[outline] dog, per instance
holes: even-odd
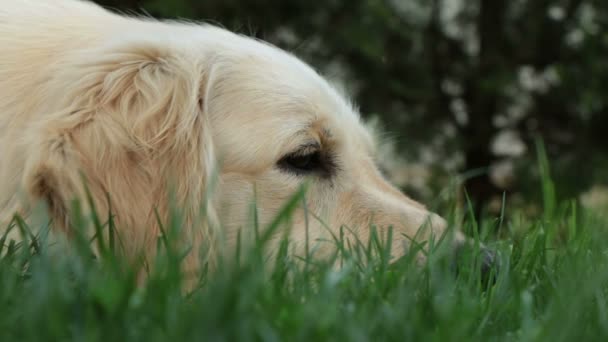
[[[391,258],[398,259],[415,243],[443,236],[447,228],[445,220],[400,192],[381,175],[375,161],[375,143],[352,103],[313,69],[293,55],[274,46],[209,25],[124,16],[82,0],[0,0],[0,16],[0,222],[6,227],[16,212],[28,218],[36,203],[45,203],[55,231],[69,238],[75,231],[70,222],[73,199],[85,203],[85,210],[112,214],[119,231],[122,252],[130,258],[142,254],[149,260],[155,256],[161,221],[167,220],[173,207],[179,208],[183,221],[179,239],[193,248],[184,261],[184,269],[194,272],[201,266],[201,256],[196,253],[204,245],[211,255],[221,245],[234,250],[240,233],[250,233],[253,201],[260,227],[267,226],[291,197],[305,185],[305,198],[294,211],[288,235],[294,253],[303,251],[307,240],[317,244],[315,253],[322,256],[334,252],[335,244],[321,242],[339,234],[340,226],[350,239],[368,241],[373,223],[382,233],[393,227]],[[466,239],[456,230],[451,243],[459,245]],[[278,249],[278,237],[269,243],[270,251]]]

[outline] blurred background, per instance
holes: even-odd
[[[587,206],[608,206],[608,14],[608,0],[195,0],[96,0],[102,5],[127,12],[146,13],[155,17],[192,19],[214,23],[234,31],[266,40],[294,53],[312,65],[328,78],[340,84],[360,107],[362,115],[384,131],[383,168],[390,178],[415,198],[429,203],[454,184],[466,190],[479,212],[498,213],[504,193],[507,206],[525,207],[532,212],[539,209],[540,193],[536,140],[543,139],[560,199],[578,198]]]

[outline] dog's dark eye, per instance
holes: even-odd
[[[284,157],[278,162],[278,165],[281,169],[298,174],[305,174],[317,171],[323,168],[321,157],[321,153],[319,151],[315,151],[315,152],[303,154],[291,154]]]
[[[335,173],[338,168],[334,156],[331,152],[321,150],[319,144],[307,144],[302,146],[296,151],[286,155],[277,162],[278,169],[284,172],[301,176],[312,174],[325,179],[331,178]]]

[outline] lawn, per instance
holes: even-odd
[[[542,216],[530,218],[516,211],[477,222],[465,211],[465,232],[499,251],[500,268],[492,281],[483,281],[475,258],[463,257],[457,267],[441,240],[430,244],[426,265],[416,266],[410,254],[395,264],[388,264],[383,241],[390,238],[390,234],[379,234],[369,242],[349,244],[336,237],[341,253],[336,256],[342,265],[337,271],[330,261],[315,260],[308,256],[293,257],[283,252],[273,262],[264,262],[262,250],[266,236],[261,232],[255,249],[240,250],[239,263],[223,262],[214,273],[203,273],[198,287],[193,292],[184,293],[178,267],[181,251],[166,247],[173,245],[160,238],[157,266],[145,286],[137,286],[133,269],[116,257],[111,246],[102,246],[101,257],[92,258],[91,245],[100,244],[77,236],[73,251],[53,255],[44,238],[18,244],[2,241],[0,265],[0,341],[184,341],[188,340],[341,341],[486,341],[490,340],[543,341],[608,341],[608,309],[606,300],[608,285],[608,231],[600,215],[582,210],[574,201],[557,202],[554,187],[548,176],[546,163],[541,161],[540,168],[545,177],[539,189],[544,199]],[[28,225],[17,218],[12,225],[27,236]],[[276,223],[287,218],[293,205],[288,204]],[[98,222],[92,218],[98,229],[112,229],[112,224]],[[496,230],[503,232],[497,239]]]

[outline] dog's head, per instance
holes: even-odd
[[[323,78],[312,69],[293,56],[273,47],[257,42],[245,41],[234,47],[227,46],[211,76],[204,113],[208,116],[218,157],[221,162],[219,197],[220,217],[229,218],[225,222],[225,231],[230,241],[236,237],[239,230],[251,226],[251,201],[255,198],[261,223],[270,222],[284,204],[304,183],[308,184],[305,203],[310,216],[306,220],[304,208],[295,215],[291,232],[292,244],[302,246],[306,238],[306,224],[312,240],[330,240],[339,234],[340,227],[351,238],[367,242],[373,225],[382,234],[393,228],[393,255],[399,257],[414,238],[423,243],[432,236],[439,240],[446,229],[444,220],[402,193],[387,181],[379,171],[375,159],[375,141],[352,104]],[[317,252],[328,250],[321,244]],[[460,233],[456,232],[456,240],[462,240]]]
[[[379,172],[374,159],[374,142],[351,104],[311,68],[291,55],[276,48],[214,28],[187,25],[133,22],[130,36],[106,45],[97,43],[69,55],[57,64],[48,92],[49,113],[34,132],[38,145],[27,164],[25,183],[35,197],[46,200],[55,219],[69,230],[68,203],[73,196],[85,197],[81,174],[87,181],[89,191],[99,212],[114,211],[126,249],[132,251],[154,248],[158,232],[155,210],[165,219],[172,199],[185,213],[188,241],[198,245],[211,238],[214,229],[200,222],[212,219],[230,245],[235,243],[238,230],[251,228],[251,204],[255,199],[261,226],[271,221],[286,201],[304,184],[308,184],[305,203],[295,214],[291,231],[292,243],[302,247],[307,233],[312,241],[336,235],[341,226],[354,238],[367,242],[372,223],[380,230],[393,229],[393,256],[400,257],[415,236],[421,243],[432,236],[440,237],[446,229],[445,221],[397,190]]]

